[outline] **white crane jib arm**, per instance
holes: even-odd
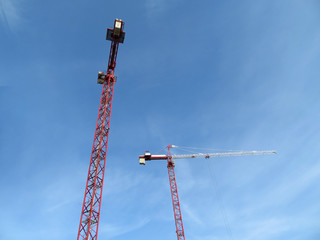
[[[276,154],[277,152],[273,150],[271,151],[246,151],[234,152],[214,153],[201,153],[193,154],[173,155],[170,157],[173,159],[196,158],[200,158],[221,157],[225,157],[240,156],[253,155],[257,155]],[[168,156],[166,155],[153,155],[152,156],[150,152],[145,152],[145,154],[139,156],[139,160],[140,164],[145,165],[145,161],[158,160],[168,160]]]
[[[201,158],[220,157],[227,157],[236,156],[255,155],[259,155],[272,154],[276,154],[277,152],[273,150],[271,151],[252,151],[234,152],[215,153],[209,153],[203,154],[205,153],[192,154],[176,155],[172,155],[172,159],[176,159],[191,158]]]

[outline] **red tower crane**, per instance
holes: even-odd
[[[276,151],[249,151],[237,152],[215,153],[208,153],[204,154],[204,153],[193,154],[175,155],[171,155],[170,149],[179,146],[171,145],[166,146],[167,150],[168,148],[167,155],[152,155],[147,150],[144,155],[139,155],[139,163],[144,166],[146,161],[157,160],[167,160],[167,165],[171,192],[173,208],[175,222],[176,228],[177,240],[185,240],[185,237],[181,212],[176,181],[174,168],[175,166],[173,159],[196,158],[224,157],[231,156],[255,155],[272,154],[276,154]]]
[[[78,233],[77,240],[96,240],[98,235],[98,231],[100,215],[102,193],[103,187],[107,150],[111,113],[115,79],[114,73],[119,43],[123,43],[125,35],[124,28],[124,22],[121,20],[115,19],[113,29],[107,28],[107,35],[106,39],[111,41],[111,45],[108,64],[107,73],[99,72],[98,77],[98,84],[102,84],[102,91],[96,127],[93,144],[87,180],[83,203]]]

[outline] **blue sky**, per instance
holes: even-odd
[[[168,144],[204,148],[243,150],[278,150],[278,155],[188,160],[176,160],[176,174],[186,238],[190,240],[252,240],[316,240],[320,238],[320,140],[320,99],[319,95],[320,31],[320,2],[315,0],[243,1],[122,0],[116,1],[78,1],[0,0],[0,138],[1,198],[0,239],[9,240],[50,239],[76,239],[101,90],[101,86],[96,84],[97,72],[106,68],[110,43],[105,40],[106,28],[111,27],[116,17],[125,20],[126,40],[119,50],[116,72],[118,79],[115,88],[99,234],[99,239],[117,240],[128,239],[176,239],[166,162],[148,162],[145,167],[138,164],[138,155],[147,150],[155,153]]]

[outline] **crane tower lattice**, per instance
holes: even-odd
[[[114,23],[114,29],[107,29],[107,35],[106,39],[111,41],[111,45],[109,57],[107,73],[99,72],[98,77],[98,84],[103,84],[97,121],[94,138],[86,186],[83,203],[78,233],[77,240],[97,240],[100,215],[102,192],[103,188],[106,160],[110,123],[114,88],[114,84],[116,80],[114,73],[119,43],[124,43],[125,32],[123,31],[124,23],[123,21],[116,19]]]

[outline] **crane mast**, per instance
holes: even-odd
[[[110,123],[113,97],[115,78],[114,73],[119,43],[124,43],[125,32],[123,32],[124,22],[120,20],[116,19],[114,23],[114,29],[107,29],[107,37],[106,39],[111,41],[111,44],[109,57],[107,73],[99,72],[98,77],[98,84],[103,84],[96,126],[88,174],[86,186],[82,208],[77,240],[97,240],[100,215],[102,192],[103,188],[106,160]]]
[[[192,154],[176,155],[172,155],[170,149],[178,146],[174,145],[169,145],[165,148],[168,148],[167,155],[152,155],[150,152],[146,151],[144,155],[139,155],[139,162],[141,165],[145,165],[146,161],[157,160],[167,160],[167,164],[171,194],[175,221],[177,238],[179,240],[185,240],[185,237],[181,212],[180,204],[178,194],[174,168],[175,166],[173,159],[196,158],[224,157],[233,156],[256,155],[272,154],[276,154],[277,152],[273,150],[271,151],[247,151],[237,152],[215,153],[209,153],[203,154],[205,153]]]
[[[168,173],[172,199],[174,215],[175,222],[176,228],[177,239],[180,240],[185,240],[185,238],[183,224],[181,212],[179,199],[176,181],[174,167],[174,161],[172,160],[172,156],[170,150],[168,146],[167,163]]]

